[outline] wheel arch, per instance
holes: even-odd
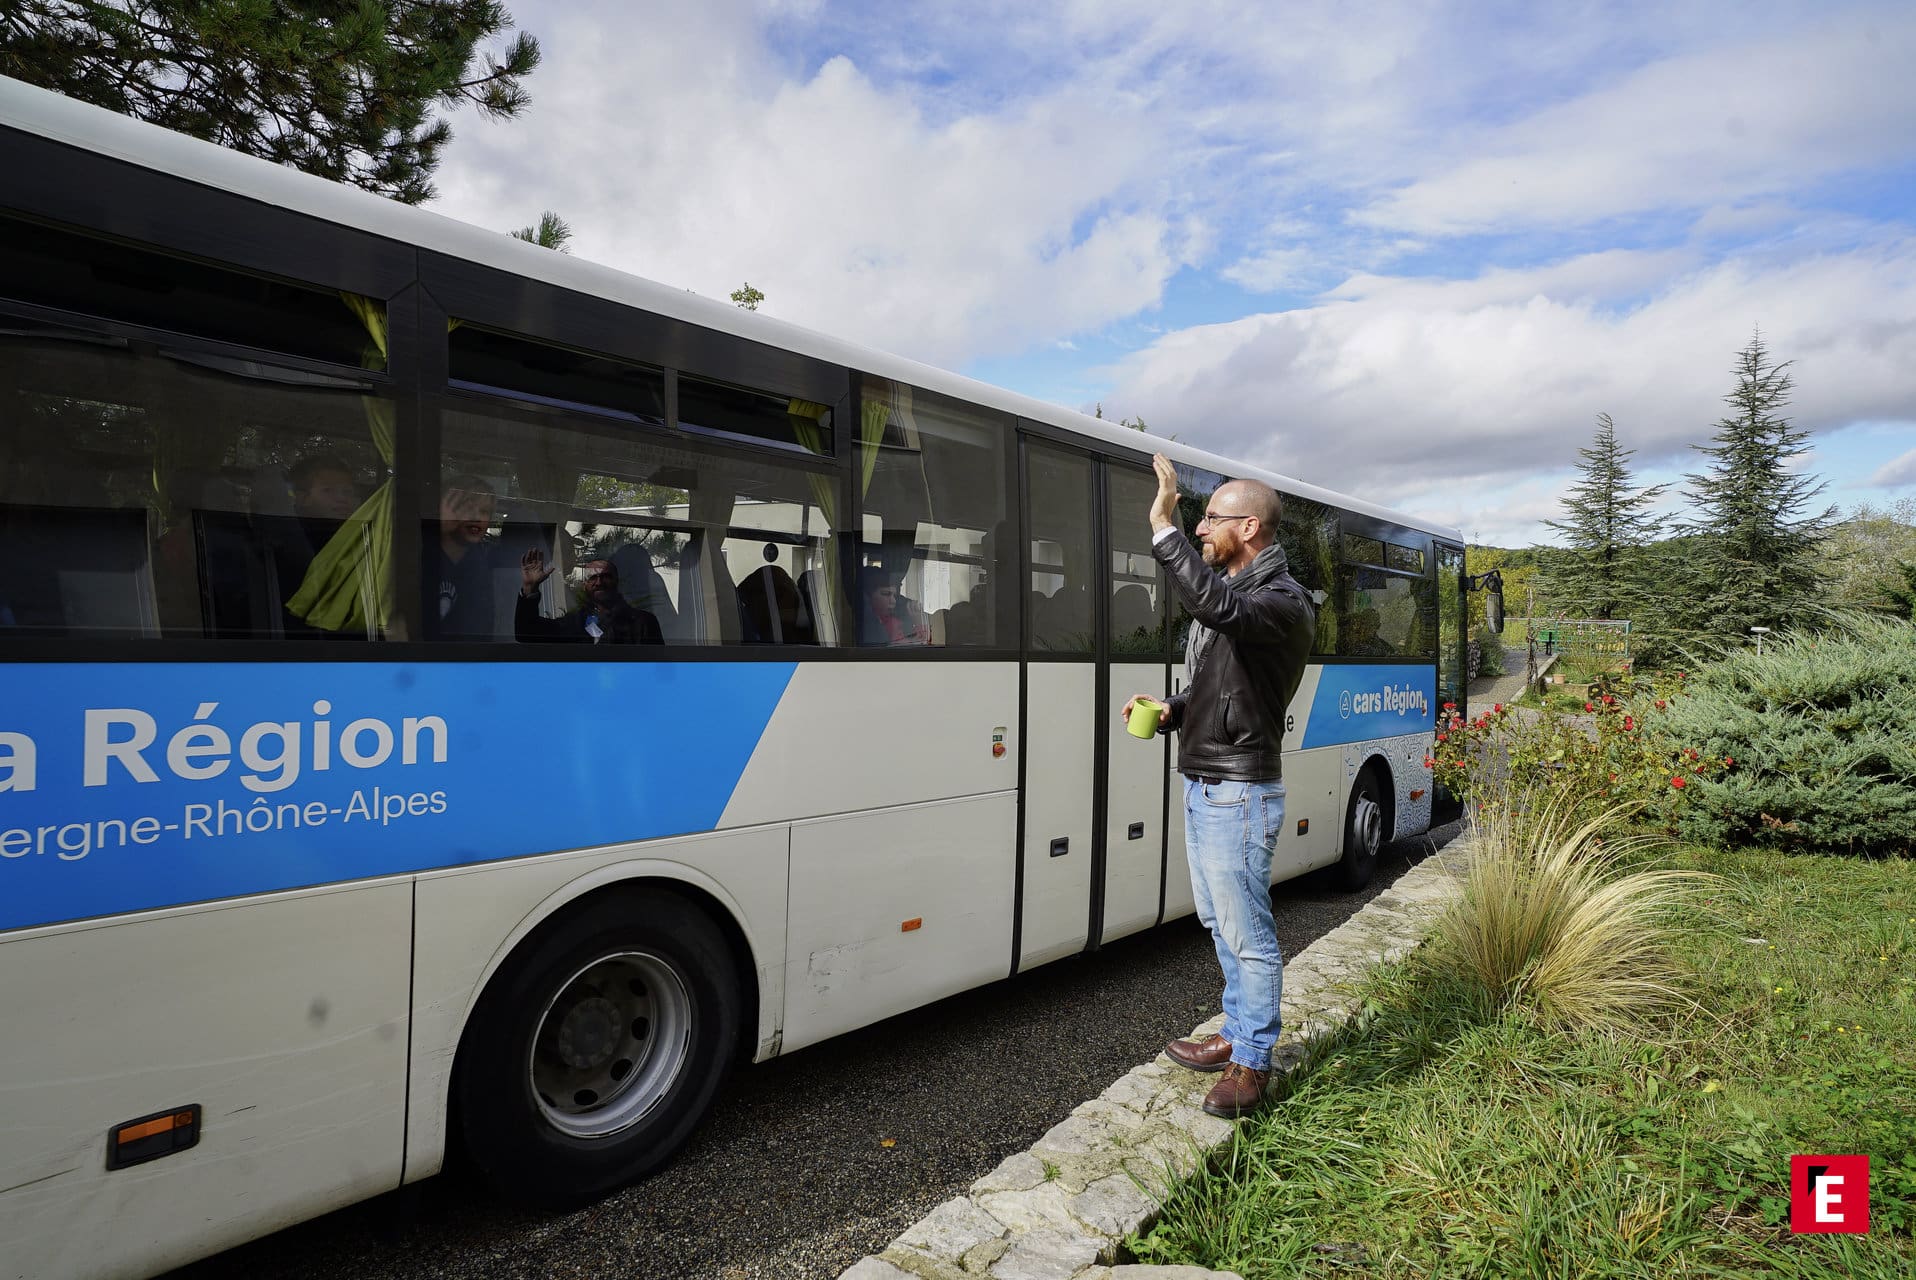
[[[678,897],[705,915],[721,933],[734,961],[740,1004],[738,1041],[730,1050],[734,1059],[751,1057],[760,1021],[761,985],[754,949],[743,925],[738,906],[721,887],[683,868],[665,869],[654,864],[619,864],[601,869],[561,887],[533,908],[497,949],[469,993],[453,1045],[457,1046],[448,1079],[458,1071],[478,1005],[503,970],[549,933],[599,903],[611,898],[656,894]],[[456,1089],[447,1089],[448,1133],[455,1132]]]
[[[1353,787],[1357,778],[1368,770],[1377,778],[1383,815],[1384,838],[1379,845],[1387,844],[1396,838],[1397,804],[1397,789],[1395,777],[1388,756],[1382,751],[1372,750],[1365,757],[1352,775]]]

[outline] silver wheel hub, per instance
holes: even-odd
[[[689,1055],[694,1022],[692,997],[678,972],[660,956],[640,950],[600,956],[560,985],[539,1016],[527,1064],[528,1085],[547,1123],[570,1136],[589,1139],[611,1136],[635,1124],[655,1108],[684,1071]]]
[[[1360,851],[1366,855],[1375,851],[1381,846],[1382,818],[1382,808],[1375,799],[1366,794],[1360,794],[1355,802],[1354,831]]]
[[[618,1047],[620,1011],[612,1001],[596,997],[582,1000],[568,1012],[559,1028],[555,1048],[558,1057],[569,1067],[587,1069],[603,1066],[610,1061]]]

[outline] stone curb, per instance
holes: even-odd
[[[899,1235],[880,1255],[868,1256],[840,1274],[839,1280],[1234,1280],[1235,1276],[1198,1267],[1118,1265],[1118,1246],[1124,1238],[1150,1224],[1178,1185],[1231,1140],[1234,1124],[1201,1111],[1202,1098],[1216,1077],[1186,1070],[1163,1054],[1131,1071],[1047,1132],[1027,1151],[1014,1155]],[[1462,848],[1459,842],[1418,864],[1341,925],[1285,962],[1283,992],[1284,1031],[1274,1054],[1273,1071],[1289,1072],[1306,1060],[1312,1045],[1343,1027],[1358,1012],[1354,988],[1375,963],[1398,960],[1421,942],[1438,913],[1461,894]],[[1197,1037],[1222,1027],[1221,1013],[1193,1030]]]

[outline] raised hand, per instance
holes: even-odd
[[[1179,493],[1175,466],[1161,453],[1153,456],[1153,466],[1159,486],[1150,510],[1150,520],[1154,532],[1176,527],[1176,516]]]
[[[521,593],[528,595],[534,593],[555,570],[556,566],[546,566],[544,552],[536,547],[525,552],[521,557],[522,581]]]

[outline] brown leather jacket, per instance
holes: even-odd
[[[1172,586],[1194,619],[1186,643],[1186,688],[1172,697],[1159,729],[1179,732],[1178,769],[1187,776],[1255,781],[1281,778],[1281,756],[1287,707],[1301,680],[1315,633],[1315,610],[1305,589],[1289,574],[1284,550],[1275,544],[1263,548],[1243,572],[1227,579],[1209,568],[1187,538],[1172,535],[1153,543],[1153,555],[1166,566]]]

